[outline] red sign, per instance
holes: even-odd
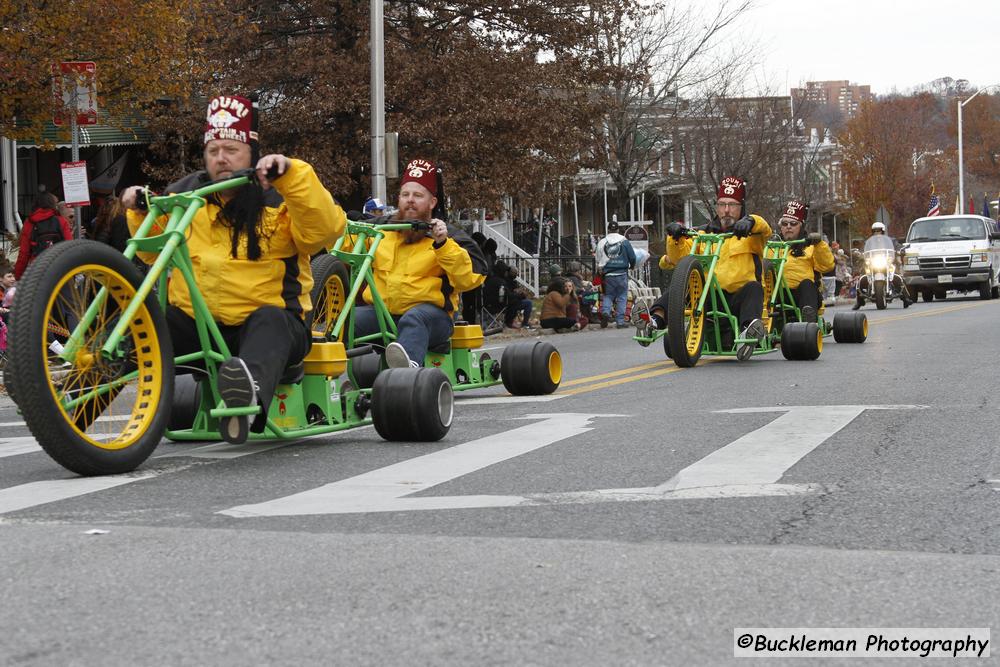
[[[75,111],[78,125],[96,125],[98,120],[96,77],[96,62],[62,62],[52,66],[53,82],[53,102],[55,110],[52,122],[57,126],[70,125],[69,114]]]

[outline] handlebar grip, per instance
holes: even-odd
[[[143,187],[140,191],[136,196],[135,205],[135,209],[143,211],[148,211],[148,202],[147,197],[151,194],[147,188]]]

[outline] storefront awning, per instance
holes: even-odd
[[[79,126],[79,144],[80,148],[89,147],[149,144],[151,140],[151,136],[141,119],[114,119],[107,124]],[[17,142],[18,148],[69,148],[72,144],[69,127],[58,127],[49,122],[43,131],[42,136],[34,141]]]

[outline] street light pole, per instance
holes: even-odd
[[[958,160],[959,182],[959,192],[960,210],[964,210],[965,205],[964,190],[963,140],[962,115],[963,107],[985,90],[995,87],[1000,84],[993,84],[981,88],[966,100],[958,102]]]
[[[371,196],[378,198],[384,203],[386,199],[384,105],[384,44],[383,21],[383,0],[370,0],[370,21],[371,105]]]

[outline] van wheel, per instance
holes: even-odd
[[[926,288],[921,291],[921,295],[924,302],[932,302],[934,298],[934,293],[930,288]]]
[[[979,284],[979,296],[980,300],[989,300],[992,296],[992,291],[989,279]]]

